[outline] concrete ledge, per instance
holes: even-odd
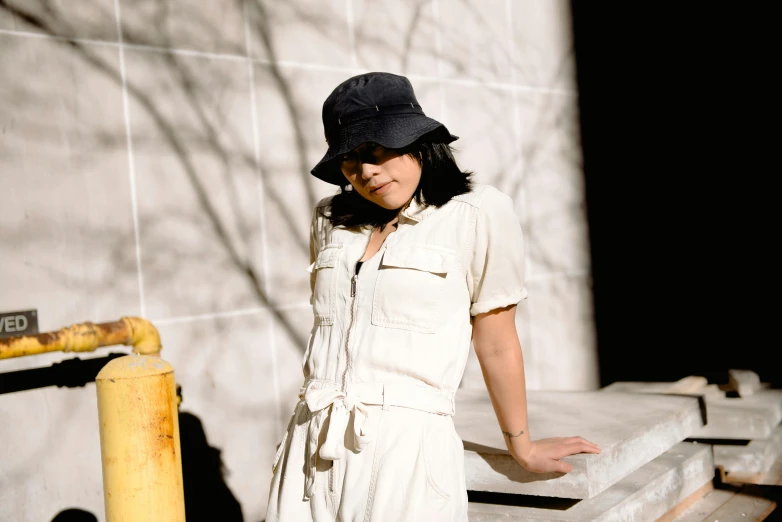
[[[713,480],[714,472],[711,445],[688,443],[680,443],[615,484],[594,498],[573,502],[569,505],[563,502],[550,508],[524,506],[525,501],[535,503],[535,498],[520,496],[515,499],[514,505],[502,505],[471,502],[469,506],[469,522],[511,522],[534,521],[568,522],[595,521],[600,522],[619,521],[650,522],[662,517]]]
[[[648,382],[618,381],[601,389],[600,391],[612,392],[635,393],[656,393],[702,395],[709,397],[724,397],[725,393],[715,384],[707,384],[704,377],[690,376],[675,382]]]
[[[782,422],[782,390],[765,389],[755,392],[752,396],[742,398],[714,397],[706,396],[707,416],[708,424],[694,433],[692,438],[737,439],[749,440],[754,439],[766,439],[771,437],[773,429]]]
[[[558,436],[581,436],[599,445],[603,452],[598,455],[584,454],[564,458],[574,468],[569,474],[535,474],[524,469],[508,453],[487,392],[477,390],[459,390],[457,397],[457,412],[454,418],[456,428],[465,445],[465,469],[468,490],[578,499],[593,498],[617,482],[686,438],[703,425],[698,398],[676,396],[590,392],[554,392],[528,391],[529,426],[533,440]]]
[[[735,472],[727,473],[720,468],[723,482],[734,484],[747,484],[771,486],[782,486],[782,455],[771,465],[769,470],[765,472],[759,473]]]
[[[722,467],[725,472],[760,473],[768,472],[777,459],[782,455],[782,426],[778,426],[773,432],[771,437],[767,439],[755,439],[745,446],[719,445],[714,446],[715,465]]]
[[[773,429],[782,421],[782,390],[769,389],[767,383],[762,383],[757,387],[753,387],[751,396],[745,397],[728,397],[714,385],[708,385],[691,394],[704,396],[707,409],[707,425],[693,434],[691,438],[734,439],[744,440],[769,438]],[[672,393],[683,380],[676,383],[656,382],[616,382],[601,389],[602,392],[645,393]]]
[[[729,387],[737,392],[742,397],[749,397],[761,389],[761,385],[759,377],[756,373],[748,370],[743,370],[733,369],[728,371],[729,383]]]

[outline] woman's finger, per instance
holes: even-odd
[[[561,458],[575,454],[573,450],[575,445],[569,444],[563,444],[551,449],[551,451],[549,454],[550,458],[557,460],[561,459]]]
[[[557,447],[552,454],[552,458],[559,459],[563,457],[583,453],[599,453],[599,449],[596,449],[584,443],[574,443],[570,444],[562,444]]]
[[[557,471],[563,473],[568,473],[572,471],[572,466],[566,462],[557,460],[556,462],[555,460],[555,471]]]
[[[572,436],[574,437],[569,437],[565,439],[566,442],[571,443],[579,442],[586,443],[588,444],[597,446],[596,444],[580,436]]]
[[[585,442],[577,443],[568,445],[572,452],[572,454],[581,453],[600,453],[600,449],[598,447],[589,444]]]
[[[566,443],[571,444],[582,444],[586,445],[590,447],[600,453],[600,449],[598,445],[580,437],[570,437],[565,440]]]

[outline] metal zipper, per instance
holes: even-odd
[[[346,382],[351,363],[350,352],[349,348],[350,336],[351,331],[353,328],[355,320],[357,301],[356,297],[358,284],[358,274],[356,270],[356,265],[354,265],[354,272],[351,278],[351,290],[350,294],[351,300],[351,307],[350,320],[348,324],[345,341],[345,369],[342,380],[342,391],[346,392]],[[369,237],[366,243],[365,247],[359,260],[365,255],[372,237],[372,232],[370,231]]]
[[[345,339],[345,369],[342,379],[342,391],[346,392],[347,377],[351,366],[351,360],[349,347],[350,335],[354,325],[357,305],[358,280],[357,263],[354,266],[354,272],[351,278],[351,290],[350,294],[351,300],[351,312]],[[329,471],[329,486],[331,491],[334,492],[334,475],[337,461],[333,461],[332,467]],[[360,260],[364,257],[372,238],[372,232],[371,230],[363,252],[359,259]],[[384,246],[390,235],[390,232],[383,241],[378,249],[376,256]]]
[[[345,370],[343,374],[341,387],[343,392],[346,392],[346,382],[350,364],[350,358],[349,347],[350,333],[353,327],[355,315],[355,310],[357,301],[356,297],[358,284],[357,277],[357,262],[354,266],[354,272],[351,278],[351,289],[350,293],[351,299],[351,313],[345,340]],[[329,489],[332,493],[335,491],[334,484],[336,468],[338,461],[332,461],[332,465],[329,471]],[[372,237],[372,231],[370,231],[369,237],[359,260],[365,255]]]

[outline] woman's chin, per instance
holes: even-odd
[[[372,194],[372,201],[382,207],[390,210],[400,208],[408,202],[412,196],[412,193],[406,197],[402,194],[398,187],[388,187],[393,189],[386,191],[386,193],[378,195],[376,194]]]

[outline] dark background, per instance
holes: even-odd
[[[618,380],[671,381],[690,375],[701,375],[716,383],[726,383],[729,368],[754,369],[763,380],[780,387],[780,342],[777,332],[779,305],[776,198],[773,180],[782,171],[776,161],[779,114],[778,52],[777,29],[765,26],[773,15],[733,5],[731,10],[684,8],[678,5],[579,2],[573,0],[572,6],[593,274],[596,325],[602,386]]]

